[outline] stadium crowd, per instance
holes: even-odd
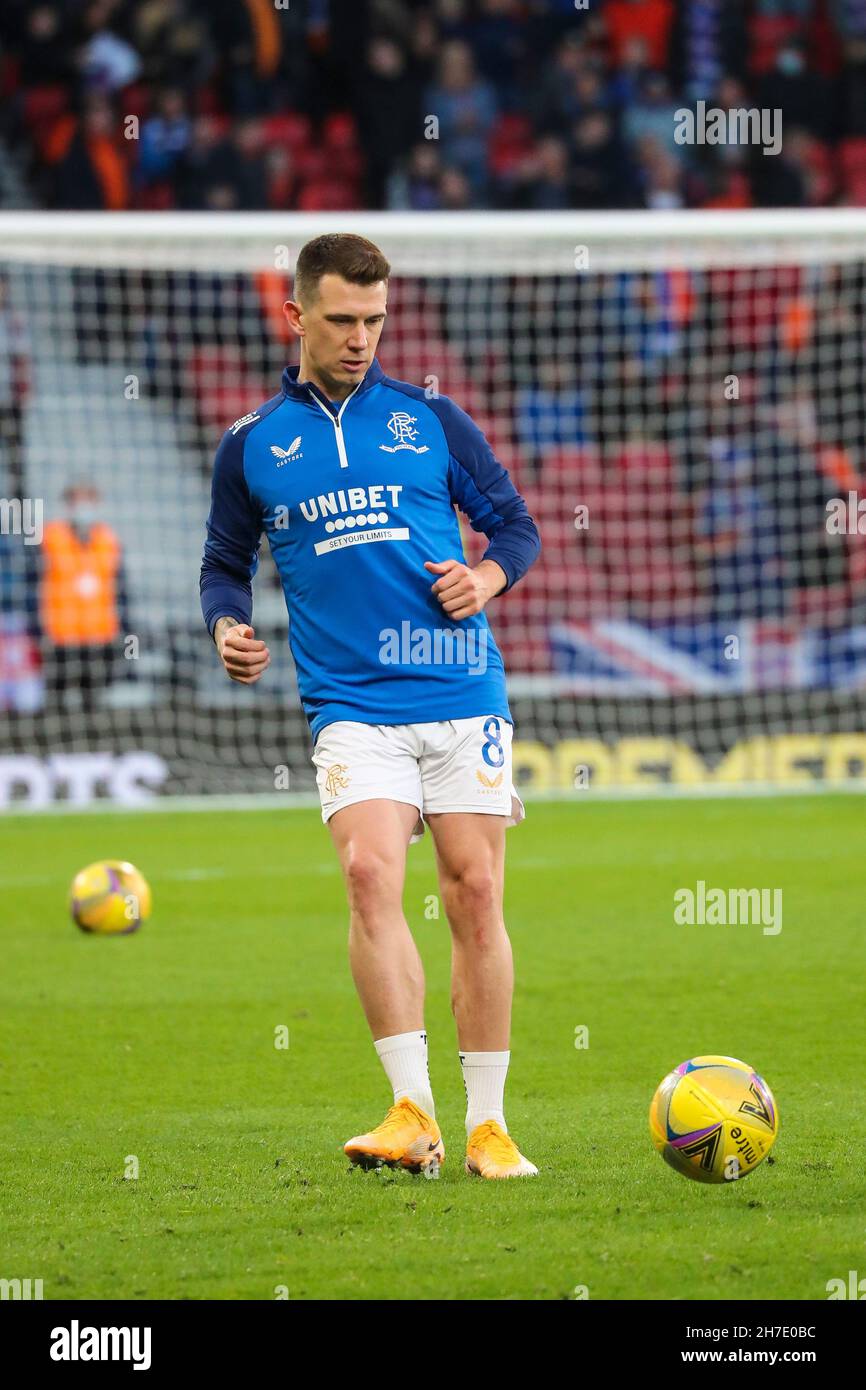
[[[862,0],[312,0],[208,0],[4,0],[0,17],[0,160],[13,160],[31,204],[56,209],[514,209],[796,206],[866,203],[866,3]],[[723,110],[754,107],[783,111],[783,150],[770,156],[754,145],[678,144],[674,112],[700,100]]]

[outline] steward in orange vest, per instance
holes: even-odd
[[[112,643],[121,631],[120,600],[121,546],[114,532],[105,523],[97,523],[84,535],[67,521],[53,521],[45,526],[42,546],[44,561],[40,599],[41,626],[44,634],[55,646],[70,647],[102,646]]]

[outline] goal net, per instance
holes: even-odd
[[[0,805],[137,801],[178,793],[314,792],[309,733],[298,700],[282,593],[265,544],[255,586],[255,627],[272,649],[272,667],[252,689],[228,681],[200,619],[198,581],[213,455],[224,428],[277,392],[282,366],[298,359],[281,314],[299,246],[322,231],[352,229],[377,241],[393,265],[388,319],[377,356],[387,374],[451,397],[477,420],[540,526],[543,554],[527,576],[487,611],[509,673],[517,779],[525,792],[588,795],[604,789],[866,784],[866,213],[842,210],[780,213],[219,215],[5,215],[0,223]],[[467,558],[478,560],[487,542],[464,524]]]

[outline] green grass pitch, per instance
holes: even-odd
[[[858,796],[794,797],[774,799],[529,804],[526,824],[508,833],[506,911],[518,969],[507,1118],[520,1147],[542,1170],[538,1179],[487,1184],[463,1173],[463,1093],[449,1004],[447,923],[424,915],[437,886],[429,837],[410,852],[404,905],[427,968],[431,1073],[448,1156],[439,1180],[349,1169],[340,1144],[380,1120],[390,1099],[349,976],[342,888],[329,838],[315,809],[13,818],[1,826],[2,1044],[0,1051],[0,1277],[43,1279],[45,1298],[273,1299],[284,1288],[291,1299],[567,1299],[582,1285],[592,1299],[825,1299],[827,1280],[865,1272],[863,1046],[866,985],[864,805]],[[656,1084],[670,1068],[693,1054],[738,1055],[762,1072],[780,1103],[781,1128],[772,1163],[721,1189],[688,1182],[666,1167],[650,1145],[646,1109]],[[151,880],[156,905],[150,923],[130,938],[101,939],[81,935],[66,917],[66,886],[78,867],[103,856],[131,858]],[[672,893],[700,879],[712,886],[782,888],[784,917],[779,936],[764,935],[760,926],[677,926]],[[589,1048],[574,1047],[577,1027],[589,1028]],[[280,1026],[288,1028],[289,1048],[273,1045]]]

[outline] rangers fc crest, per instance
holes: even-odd
[[[395,440],[395,445],[380,444],[379,448],[384,451],[392,453],[405,450],[410,450],[417,453],[427,452],[430,446],[424,445],[418,446],[411,442],[418,437],[418,432],[414,427],[417,422],[417,417],[413,417],[404,411],[396,411],[391,414],[387,427]]]

